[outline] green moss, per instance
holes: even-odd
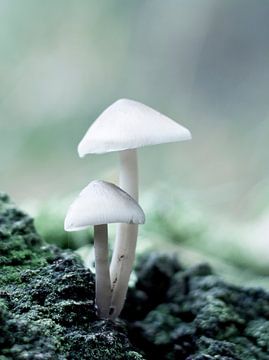
[[[145,335],[153,344],[158,345],[162,345],[169,344],[171,340],[171,333],[178,327],[181,322],[181,320],[174,315],[172,310],[168,304],[163,304],[158,306],[155,310],[151,311],[148,315],[144,320],[143,323],[145,325]]]
[[[142,258],[137,270],[138,281],[133,289],[129,292],[128,305],[137,316],[139,320],[130,318],[129,313],[123,314],[131,322],[129,335],[138,348],[143,349],[146,355],[157,360],[204,360],[208,359],[231,360],[267,360],[269,351],[269,293],[261,289],[239,287],[225,283],[218,276],[214,275],[208,265],[202,265],[186,270],[175,264],[175,258],[167,256],[164,261],[163,255],[150,254],[150,256]],[[172,268],[177,270],[170,278],[166,276]],[[157,293],[162,294],[156,301]],[[144,286],[151,281],[150,286]]]
[[[134,344],[145,353],[147,358],[157,360],[267,360],[269,349],[269,294],[262,289],[243,288],[227,284],[214,274],[208,265],[203,264],[184,271],[176,258],[153,253],[142,257],[137,267],[137,281],[134,287],[130,289],[123,316],[128,322],[117,322],[103,321],[97,318],[94,303],[94,276],[71,251],[63,251],[56,247],[46,245],[35,231],[32,219],[15,207],[4,194],[0,197],[0,360],[21,359],[98,360],[102,359],[135,360],[142,360],[143,356],[132,347],[127,336],[127,325],[129,336]]]
[[[0,359],[5,360],[40,359],[45,360],[64,359],[81,360],[96,359],[142,360],[143,358],[130,345],[124,327],[107,321],[101,321],[97,319],[94,302],[95,296],[94,276],[89,270],[84,268],[79,257],[70,251],[63,251],[54,246],[49,246],[45,244],[35,230],[32,219],[14,206],[5,194],[0,194],[0,340]]]
[[[246,329],[246,334],[255,342],[262,348],[266,349],[269,354],[269,321],[263,321],[265,320],[261,318],[256,320],[250,321]]]

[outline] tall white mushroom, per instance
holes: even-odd
[[[145,219],[143,211],[136,201],[125,192],[115,185],[101,180],[96,180],[88,184],[81,192],[78,197],[71,205],[67,213],[65,220],[64,227],[66,231],[78,231],[86,228],[93,224],[94,228],[94,241],[95,257],[96,279],[96,302],[98,314],[101,318],[108,318],[111,302],[111,284],[109,271],[108,248],[107,224],[112,223],[117,223],[140,224],[144,223]]]
[[[125,99],[120,99],[107,108],[96,120],[90,127],[78,146],[78,152],[81,157],[91,153],[105,153],[115,151],[119,151],[120,157],[120,167],[119,186],[138,201],[138,180],[137,157],[136,149],[144,146],[186,140],[191,139],[190,131],[176,122],[155,110],[143,104],[136,101]],[[112,299],[112,307],[115,307],[114,317],[118,316],[124,303],[128,287],[128,283],[134,260],[138,229],[137,225],[130,225],[122,224],[118,226],[114,250],[110,269],[110,273],[113,286]]]

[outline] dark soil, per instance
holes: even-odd
[[[11,204],[7,196],[2,194],[0,198],[0,360],[16,359],[57,359],[62,360],[107,359],[132,360],[152,359],[203,360],[210,359],[237,360],[269,359],[269,294],[262,289],[242,288],[225,283],[205,264],[186,270],[182,269],[176,258],[159,254],[152,254],[141,258],[136,270],[138,280],[134,288],[130,288],[122,319],[115,322],[98,320],[94,304],[94,275],[88,270],[84,268],[80,260],[74,253],[45,245],[35,230],[32,219]]]

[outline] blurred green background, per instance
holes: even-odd
[[[209,259],[224,274],[233,278],[267,284],[269,272],[269,215],[268,211],[269,189],[268,150],[269,121],[268,117],[269,71],[269,2],[265,0],[203,0],[151,0],[145,1],[53,0],[0,0],[0,189],[9,193],[18,204],[35,216],[38,229],[49,241],[76,248],[88,242],[86,233],[65,234],[62,229],[64,216],[68,206],[81,189],[91,180],[99,178],[117,182],[117,154],[89,156],[79,160],[76,148],[84,133],[102,110],[119,98],[126,97],[140,101],[166,114],[191,130],[193,141],[151,147],[139,150],[141,205],[146,210],[147,223],[142,229],[138,252],[159,248],[178,252],[186,263]]]

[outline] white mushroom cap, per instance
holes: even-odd
[[[78,151],[80,158],[90,153],[103,153],[137,148],[150,145],[173,142],[191,139],[191,134],[189,130],[181,125],[155,110],[143,104],[136,101],[125,99],[120,99],[108,107],[96,120],[90,127],[78,146]]]
[[[113,223],[143,224],[145,221],[145,216],[143,210],[134,199],[121,189],[114,184],[99,180],[95,180],[88,184],[81,192],[76,200],[71,205],[67,213],[64,224],[64,229],[67,231],[76,231],[84,229],[91,225],[97,225]]]

